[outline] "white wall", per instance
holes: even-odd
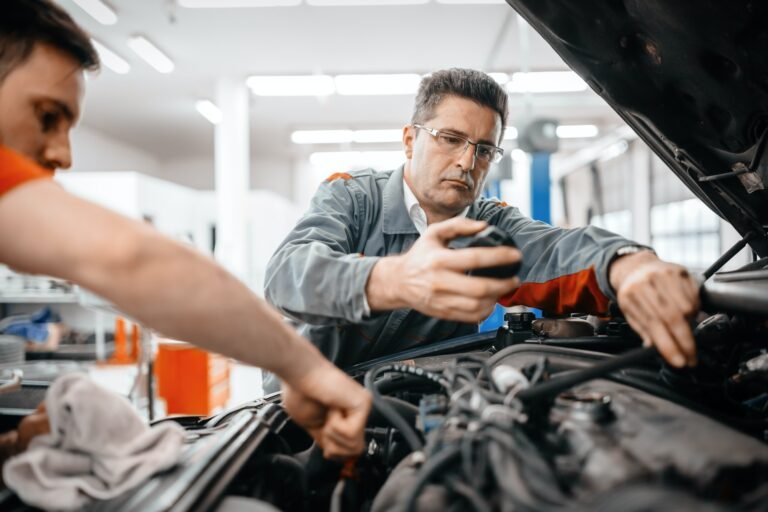
[[[249,271],[253,290],[262,293],[265,282],[265,276],[267,264],[273,253],[294,226],[303,211],[298,208],[296,204],[271,191],[263,190],[253,190],[249,197],[249,208],[248,230],[250,242],[248,258],[249,264]]]
[[[162,179],[200,190],[211,190],[215,189],[214,170],[214,162],[212,158],[198,157],[181,157],[161,162],[159,171],[151,174]],[[251,162],[250,186],[252,190],[268,190],[276,193],[288,200],[294,200],[294,171],[291,159],[271,158],[261,158],[252,155]]]
[[[251,159],[251,166],[250,185],[252,190],[267,190],[275,193],[290,201],[295,202],[295,198],[293,194],[294,188],[294,171],[292,158],[262,158],[252,154]]]
[[[85,126],[78,126],[72,133],[71,140],[73,159],[72,171],[76,172],[87,171],[134,171],[149,174],[156,173],[159,167],[159,162],[152,154],[121,142],[98,131]]]
[[[180,157],[175,159],[162,161],[161,166],[161,170],[154,174],[158,178],[200,190],[213,190],[214,186],[214,164],[212,158],[202,157]]]

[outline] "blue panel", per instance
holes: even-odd
[[[531,200],[532,218],[538,220],[551,224],[550,189],[550,153],[532,153],[531,178]]]
[[[485,320],[479,324],[479,332],[483,332],[494,331],[503,325],[504,321],[505,308],[500,305],[501,304],[496,304],[494,309],[492,313]]]
[[[496,180],[490,180],[486,182],[483,191],[482,196],[486,198],[496,198],[501,199],[501,180],[494,179]]]

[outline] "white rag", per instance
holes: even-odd
[[[47,391],[45,402],[52,433],[33,438],[27,451],[7,461],[3,468],[3,480],[25,503],[49,510],[68,510],[80,508],[94,499],[102,500],[112,498],[140,484],[156,473],[174,466],[180,457],[185,435],[183,429],[175,423],[166,422],[154,427],[149,427],[125,398],[96,384],[83,374],[75,373],[59,377]]]

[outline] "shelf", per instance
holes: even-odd
[[[8,295],[6,296],[0,295],[0,304],[71,304],[78,303],[78,296],[75,294],[22,294],[20,295]]]

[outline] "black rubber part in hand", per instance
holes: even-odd
[[[513,239],[504,231],[494,226],[489,226],[477,234],[470,236],[457,237],[448,243],[448,247],[452,249],[460,249],[469,248],[506,246],[516,248]],[[512,277],[519,272],[521,261],[513,264],[471,270],[470,275],[502,279]]]

